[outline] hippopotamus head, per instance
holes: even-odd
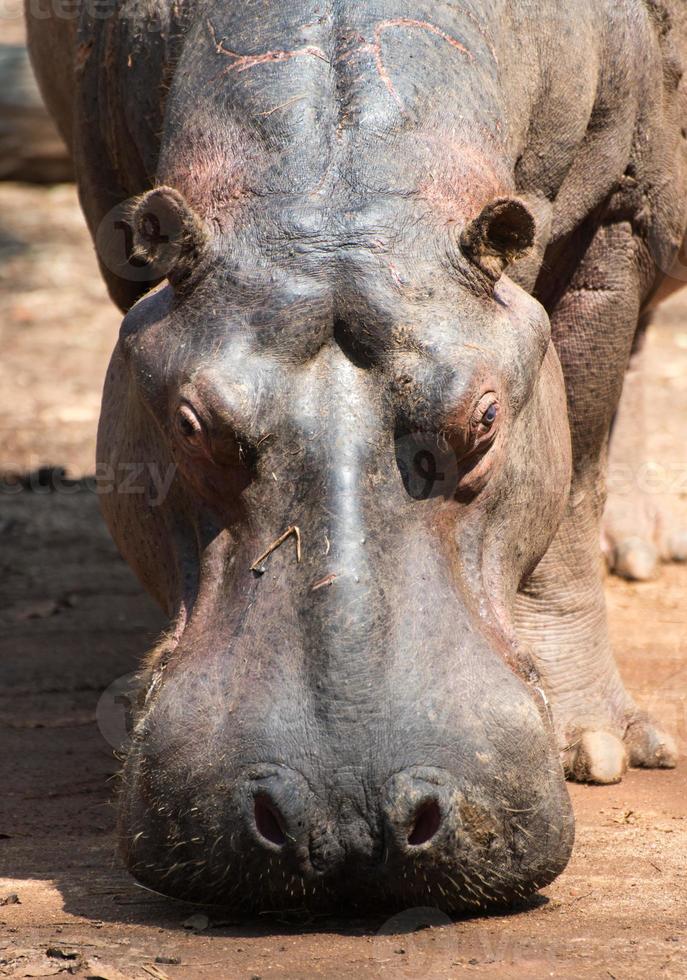
[[[563,381],[544,308],[504,271],[534,245],[536,225],[527,204],[511,195],[469,205],[473,211],[443,227],[404,203],[362,206],[329,221],[308,206],[255,212],[228,229],[195,212],[176,189],[161,187],[139,200],[132,218],[138,249],[149,261],[165,263],[166,279],[127,313],[107,379],[98,456],[110,469],[132,464],[175,473],[167,494],[114,491],[103,496],[104,512],[122,552],[174,623],[149,659],[121,793],[120,846],[133,875],[161,893],[247,908],[439,905],[454,910],[512,901],[550,882],[568,861],[572,839],[571,811],[546,704],[534,667],[513,634],[512,609],[518,588],[547,550],[565,505],[570,479],[570,443]],[[403,240],[391,242],[390,228],[405,228]]]

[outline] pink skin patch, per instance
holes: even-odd
[[[251,132],[233,123],[230,138],[225,142],[226,137],[220,138],[211,129],[193,125],[187,129],[183,143],[175,144],[174,153],[163,159],[160,171],[160,180],[178,189],[185,197],[191,207],[215,224],[220,233],[225,231],[233,213],[251,196],[251,187],[265,165],[263,150]],[[241,146],[241,153],[229,152],[228,147]]]
[[[489,200],[512,193],[512,179],[505,170],[499,174],[495,168],[495,163],[499,158],[498,154],[490,152],[495,136],[487,130],[471,134],[472,141],[458,139],[448,144],[443,138],[433,147],[431,136],[428,140],[428,154],[436,163],[432,165],[427,177],[418,188],[418,193],[431,204],[433,212],[448,223],[474,217]]]

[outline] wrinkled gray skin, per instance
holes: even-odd
[[[121,850],[134,875],[160,892],[252,909],[439,905],[452,911],[515,901],[551,881],[568,861],[574,829],[563,774],[595,782],[617,782],[627,766],[673,766],[675,747],[633,704],[621,685],[608,642],[599,553],[606,446],[640,314],[651,302],[684,237],[683,18],[640,0],[541,0],[188,3],[122,3],[117,17],[79,23],[35,18],[29,23],[33,56],[46,96],[74,149],[82,199],[112,296],[127,313],[106,382],[98,450],[100,462],[178,467],[167,497],[116,490],[102,497],[105,515],[119,548],[174,624],[146,664],[144,697],[124,772],[120,816]],[[128,218],[135,255],[111,259],[124,235],[109,209],[155,185],[161,189],[133,203]],[[252,571],[255,560],[293,526],[290,536]]]

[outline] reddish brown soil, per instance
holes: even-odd
[[[448,977],[463,974],[485,977],[682,977],[687,976],[687,764],[674,773],[632,772],[620,786],[607,788],[570,787],[577,815],[577,845],[568,870],[524,911],[418,930],[424,918],[416,912],[401,921],[313,919],[286,922],[274,914],[245,922],[212,910],[191,929],[183,925],[197,911],[140,890],[120,868],[114,855],[112,798],[117,762],[95,719],[100,700],[102,727],[111,734],[123,726],[123,708],[102,690],[132,670],[163,622],[115,551],[99,519],[97,500],[87,485],[75,484],[49,494],[35,480],[33,491],[0,486],[0,577],[2,790],[0,816],[0,974],[21,978],[66,973],[107,978],[280,977]],[[119,320],[106,298],[70,187],[38,189],[0,185],[0,325],[3,355],[0,370],[0,470],[25,474],[47,465],[64,467],[74,479],[91,473],[100,386]],[[609,581],[613,636],[625,676],[634,694],[687,746],[687,568],[672,567],[655,583],[638,586]],[[687,521],[687,450],[682,434],[687,415],[687,300],[676,299],[667,307],[650,345],[656,373],[650,400],[654,457],[673,466],[672,502]]]

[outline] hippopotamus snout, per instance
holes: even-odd
[[[125,861],[137,879],[159,892],[195,901],[223,904],[244,910],[309,907],[330,911],[402,908],[432,902],[452,912],[510,903],[549,883],[568,861],[573,837],[571,808],[545,716],[523,684],[505,672],[492,691],[481,689],[479,703],[438,719],[428,702],[402,703],[363,733],[350,725],[330,734],[327,743],[311,717],[273,729],[249,730],[256,718],[239,708],[220,724],[215,707],[194,703],[178,703],[188,691],[184,680],[171,678],[157,695],[158,703],[140,724],[125,769],[120,815],[120,837]],[[194,740],[179,736],[194,724]]]

